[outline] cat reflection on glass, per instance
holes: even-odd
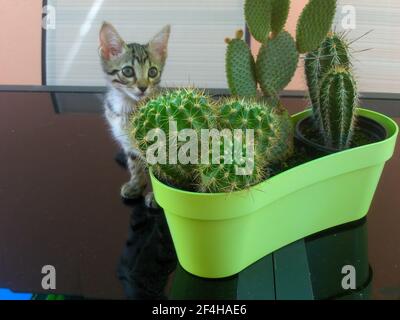
[[[139,102],[148,97],[158,89],[161,79],[162,72],[167,58],[167,50],[170,31],[170,25],[165,26],[148,44],[143,45],[136,43],[126,43],[110,23],[104,22],[100,31],[100,46],[99,50],[102,67],[106,77],[108,89],[105,99],[105,115],[114,138],[119,144],[126,155],[128,167],[131,175],[130,180],[121,187],[121,197],[129,199],[134,199],[140,197],[145,189],[147,182],[144,158],[140,157],[139,151],[134,148],[128,138],[127,131],[129,119]],[[148,192],[145,196],[146,205],[152,207],[156,206],[152,192]]]

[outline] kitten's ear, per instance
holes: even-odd
[[[153,39],[149,42],[149,49],[152,55],[154,55],[156,59],[160,60],[163,64],[164,63],[167,57],[168,42],[170,34],[170,25],[166,25],[159,33],[155,35]]]
[[[119,56],[125,52],[126,44],[113,26],[109,22],[104,22],[100,30],[99,38],[100,40],[100,53],[104,60],[110,60]]]

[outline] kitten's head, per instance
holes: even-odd
[[[107,79],[112,86],[119,89],[132,99],[137,100],[150,95],[158,86],[161,80],[161,76],[167,56],[167,49],[170,30],[170,25],[165,26],[148,44],[143,45],[135,43],[126,44],[112,25],[105,22],[102,26],[100,32],[100,46],[99,50],[103,68]]]

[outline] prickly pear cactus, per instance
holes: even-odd
[[[276,35],[280,33],[283,29],[286,23],[288,17],[290,6],[290,0],[272,0],[272,15],[271,26],[272,32]]]
[[[193,164],[181,164],[177,159],[173,160],[168,157],[170,143],[174,148],[178,149],[186,142],[180,142],[175,135],[181,130],[186,129],[194,129],[199,137],[201,129],[206,129],[215,126],[215,119],[212,100],[201,91],[194,89],[178,89],[161,95],[139,107],[138,111],[133,117],[131,121],[131,135],[133,143],[142,153],[145,158],[149,148],[156,142],[149,136],[149,132],[161,131],[165,133],[166,143],[166,154],[168,158],[162,163],[156,163],[151,166],[156,175],[164,181],[185,188],[189,188],[194,184],[193,169]],[[176,127],[171,127],[171,120],[175,123]]]
[[[316,50],[307,54],[305,58],[305,71],[307,83],[309,90],[310,99],[312,103],[314,119],[318,127],[322,130],[324,129],[324,125],[322,119],[319,118],[320,114],[319,95],[319,86],[322,79],[326,73],[330,71],[332,67],[341,66],[347,69],[351,68],[349,45],[343,34],[329,33],[326,38]]]
[[[271,31],[272,7],[272,0],[246,0],[244,9],[246,22],[249,29],[254,38],[261,43],[265,42],[268,38]]]
[[[336,10],[336,0],[310,0],[304,9],[298,21],[296,35],[297,48],[300,53],[304,53],[312,51],[316,49],[327,35],[332,25]]]
[[[349,70],[342,66],[338,66],[331,69],[324,77],[321,83],[320,90],[320,110],[321,114],[318,116],[322,119],[324,126],[322,132],[324,140],[326,146],[336,148],[340,150],[348,148],[350,145],[354,130],[356,109],[358,104],[358,96],[356,84],[353,76]]]
[[[260,83],[260,86],[264,94],[268,96],[277,95],[290,81],[296,71],[299,57],[294,40],[288,32],[283,31],[275,38],[262,45],[262,46],[257,57],[256,66],[256,70],[257,78]]]
[[[219,126],[220,130],[227,129],[232,133],[233,139],[221,139],[219,164],[213,162],[210,157],[210,164],[200,164],[199,169],[200,183],[198,189],[203,192],[231,192],[246,189],[264,180],[267,176],[266,168],[270,164],[285,160],[290,154],[293,149],[293,131],[291,119],[286,111],[277,109],[269,106],[264,103],[253,100],[225,100],[218,112]],[[253,143],[248,142],[247,129],[254,129]],[[239,129],[243,134],[238,136],[234,132]],[[238,152],[241,157],[235,156]]]
[[[237,31],[235,39],[226,39],[228,46],[226,56],[226,72],[228,83],[231,93],[231,94],[246,97],[255,97],[257,94],[257,84],[255,72],[255,64],[253,56],[250,49],[245,41],[242,39],[243,35],[243,31]]]

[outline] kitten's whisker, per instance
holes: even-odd
[[[129,134],[124,134],[120,135],[115,135],[115,138],[119,138],[129,136]]]

